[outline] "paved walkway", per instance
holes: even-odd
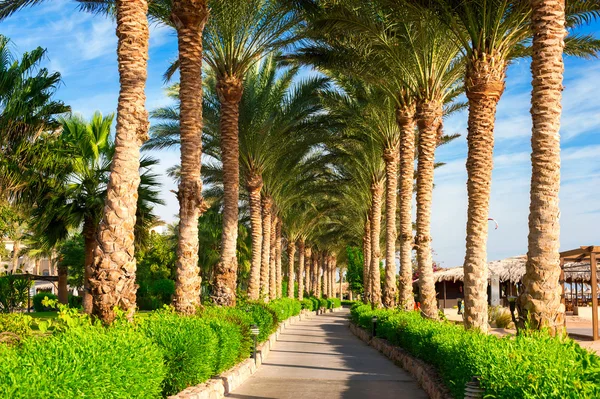
[[[348,309],[340,312],[317,316],[289,327],[279,337],[278,341],[259,370],[228,397],[244,399],[325,399],[412,398],[418,399],[427,397],[410,375],[378,352],[361,341],[350,332],[347,325]]]

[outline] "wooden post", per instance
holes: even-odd
[[[592,331],[592,337],[594,341],[598,340],[598,310],[597,279],[597,267],[596,256],[595,252],[590,252],[590,258],[591,280],[592,302],[592,324],[593,322]]]
[[[443,283],[443,296],[444,310],[447,306],[446,305],[446,280],[444,280]]]

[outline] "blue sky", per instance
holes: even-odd
[[[48,49],[47,66],[62,73],[63,83],[56,96],[70,105],[74,111],[89,117],[96,110],[106,113],[115,112],[118,94],[115,27],[112,21],[103,17],[77,12],[75,2],[71,0],[51,0],[40,6],[22,11],[0,23],[0,33],[12,38],[15,52],[21,53],[40,46]],[[561,203],[561,249],[600,243],[600,60],[580,60],[567,57],[563,97]],[[498,107],[490,216],[496,219],[500,226],[496,231],[490,223],[488,254],[490,260],[523,254],[527,251],[527,221],[529,204],[531,119],[529,114],[531,82],[529,62],[522,59],[509,67],[506,90]],[[452,116],[445,121],[445,132],[460,133],[462,137],[439,149],[436,158],[448,164],[436,171],[432,221],[433,246],[436,260],[448,267],[462,264],[464,256],[467,205],[466,186],[466,111]],[[176,54],[176,37],[170,29],[153,25],[151,32],[147,106],[150,110],[169,103],[169,99],[165,96],[162,75]],[[167,222],[173,221],[179,209],[175,196],[169,191],[176,188],[164,172],[167,168],[179,162],[178,151],[164,151],[158,154],[161,162],[157,172],[162,174],[164,206],[158,207],[157,212]],[[600,23],[585,28],[586,33],[599,31]]]

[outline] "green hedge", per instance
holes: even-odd
[[[246,302],[238,305],[239,309],[247,313],[252,318],[252,323],[258,326],[260,332],[258,338],[258,342],[264,342],[275,331],[277,318],[274,312],[265,305],[267,304],[260,302]]]
[[[163,385],[163,394],[168,395],[174,394],[190,386],[198,384],[210,378],[216,372],[218,361],[217,349],[219,342],[219,338],[207,321],[195,316],[182,316],[166,311],[157,311],[142,321],[140,328],[142,332],[162,349],[167,372]]]
[[[31,317],[18,314],[1,315],[0,330],[13,332],[24,338],[18,346],[0,345],[0,397],[21,398],[43,397],[48,398],[86,397],[95,398],[153,398],[174,394],[190,386],[198,384],[248,358],[253,344],[250,328],[255,323],[260,329],[259,341],[264,341],[276,330],[278,323],[300,313],[304,303],[294,299],[282,298],[266,304],[261,302],[242,302],[235,308],[209,306],[202,307],[195,316],[181,316],[169,310],[160,310],[136,318],[136,323],[129,324],[119,319],[113,327],[107,328],[90,324],[89,318],[81,317],[77,310],[62,307],[52,329],[45,335],[31,333]],[[307,300],[312,305],[319,300]]]
[[[327,304],[328,309],[332,309],[341,307],[341,300],[337,298],[329,298],[328,300],[327,298],[328,306]]]
[[[128,327],[105,328],[100,326],[90,326],[83,329],[75,329],[62,333],[57,333],[49,337],[29,337],[16,347],[0,346],[0,397],[17,399],[24,398],[73,398],[77,397],[96,398],[156,398],[161,396],[161,384],[165,375],[165,369],[160,348],[143,335]]]
[[[298,300],[287,298],[282,298],[271,301],[267,304],[268,308],[272,310],[276,315],[278,323],[279,322],[286,320],[291,317],[300,314],[302,308],[302,304]]]
[[[485,397],[494,398],[600,398],[600,358],[584,349],[569,338],[554,338],[542,333],[531,333],[527,335],[500,338],[474,331],[465,331],[463,327],[454,324],[427,320],[421,317],[419,313],[390,310],[372,310],[369,305],[354,304],[351,311],[351,320],[370,331],[372,323],[371,319],[375,314],[378,318],[377,335],[405,349],[413,355],[436,367],[445,383],[456,398],[463,398],[465,385],[473,376],[481,376],[481,384],[485,391]]]

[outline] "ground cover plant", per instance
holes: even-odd
[[[554,338],[545,333],[533,332],[521,336],[500,338],[475,331],[467,331],[457,325],[425,319],[417,312],[378,309],[372,310],[371,306],[358,303],[351,308],[351,318],[354,323],[370,331],[372,327],[372,317],[377,316],[377,336],[388,340],[391,344],[401,347],[414,356],[434,366],[438,371],[444,382],[456,398],[464,397],[465,384],[474,376],[480,376],[486,398],[596,398],[600,396],[600,358],[584,349],[569,338]]]

